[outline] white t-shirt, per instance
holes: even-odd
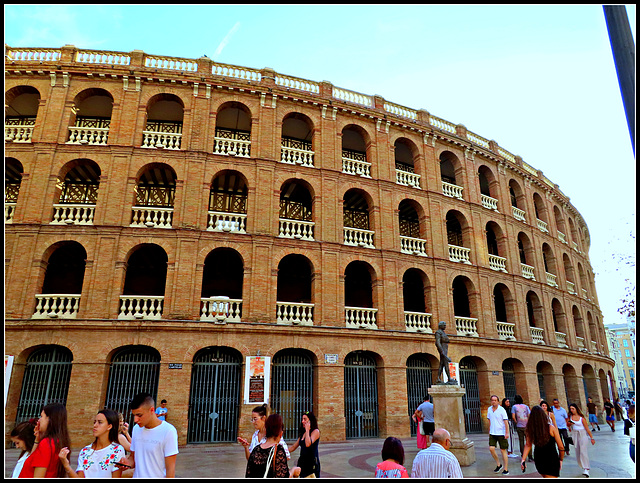
[[[135,459],[134,478],[162,478],[166,477],[165,457],[167,457],[178,454],[178,443],[177,432],[174,426],[163,420],[160,425],[151,429],[135,425],[132,433],[131,452],[135,452],[134,459]]]
[[[490,425],[489,434],[497,436],[505,436],[505,420],[509,420],[506,411],[502,406],[498,406],[494,412],[493,407],[494,406],[490,406],[488,410],[487,417],[490,421]]]
[[[30,452],[25,452],[24,454],[17,462],[12,475],[12,478],[18,478],[20,473],[22,470],[24,463],[29,456],[30,456]]]
[[[123,447],[116,443],[111,443],[110,445],[100,450],[93,450],[91,444],[84,447],[80,452],[78,456],[78,464],[75,472],[83,471],[86,478],[112,478],[112,473],[122,468],[117,467],[114,463],[119,461],[126,455]]]
[[[252,440],[249,447],[249,453],[251,453],[256,446],[266,442],[266,436],[259,440],[258,441],[258,436],[259,432],[257,429],[252,436]],[[278,444],[282,446],[285,451],[287,459],[290,459],[290,454],[288,446],[282,436]]]

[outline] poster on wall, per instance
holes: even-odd
[[[270,357],[258,356],[246,356],[244,389],[244,404],[258,404],[268,403],[269,398],[270,376]]]
[[[460,385],[459,370],[459,363],[450,362],[449,365],[449,370],[451,378],[457,382],[457,385]],[[446,375],[446,374],[443,373],[443,380],[448,383],[448,379]]]
[[[11,375],[14,357],[15,356],[5,355],[5,366],[4,379],[5,383],[4,398],[4,405],[6,410],[7,398]]]

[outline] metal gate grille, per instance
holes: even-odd
[[[502,368],[503,370],[503,380],[505,391],[505,397],[509,399],[512,406],[513,406],[516,393],[517,395],[516,385],[515,372],[513,366],[510,362],[503,362]]]
[[[378,437],[378,407],[377,384],[377,371],[375,362],[370,356],[360,353],[350,353],[345,360],[345,375],[344,379],[346,432],[346,439]]]
[[[33,418],[38,418],[44,406],[51,403],[59,403],[66,405],[73,355],[68,349],[58,346],[49,346],[32,352],[27,361],[17,410],[16,423]]]
[[[195,357],[192,372],[189,411],[188,443],[227,442],[236,441],[239,415],[242,357],[233,350],[225,348],[209,347],[198,352]]]
[[[429,361],[421,356],[415,355],[410,357],[407,363],[407,384],[408,406],[408,413],[410,417],[423,401],[425,396],[428,394],[428,390],[431,386],[431,366]],[[411,436],[417,436],[417,424],[410,418],[411,430]]]
[[[537,372],[538,383],[540,396],[541,399],[546,400],[546,394],[544,386],[544,376],[542,372]]]
[[[108,385],[105,403],[106,407],[123,414],[124,420],[129,422],[130,426],[133,427],[133,417],[129,409],[129,404],[135,395],[145,392],[151,394],[157,405],[157,393],[160,363],[160,355],[154,348],[138,346],[124,348],[114,355],[110,367]]]
[[[282,415],[284,426],[284,439],[289,440],[294,440],[298,438],[298,431],[302,414],[306,411],[313,411],[313,366],[311,358],[301,351],[290,350],[278,353],[273,359],[272,367],[271,402],[273,412]]]
[[[461,382],[465,389],[465,393],[462,398],[463,409],[465,414],[465,429],[467,433],[473,433],[482,432],[481,417],[481,413],[477,369],[474,363],[468,360],[466,361],[462,360],[459,365],[460,369]]]
[[[585,396],[585,400],[587,400],[588,402],[589,393],[587,385],[587,381],[586,378],[583,377],[583,384]]]

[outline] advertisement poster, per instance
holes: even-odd
[[[246,358],[245,372],[244,404],[258,404],[268,403],[269,398],[270,376],[270,357],[258,356],[250,356]]]
[[[5,383],[4,398],[4,404],[6,409],[6,404],[12,369],[13,364],[14,356],[9,356],[5,355],[5,366],[4,379]]]
[[[449,370],[451,378],[452,379],[456,381],[458,385],[460,385],[459,370],[459,363],[450,362],[449,365]],[[443,378],[447,383],[448,381],[446,374],[443,374]]]

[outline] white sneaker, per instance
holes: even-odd
[[[583,474],[584,476],[589,477],[590,477],[589,470],[590,469],[584,469]]]

